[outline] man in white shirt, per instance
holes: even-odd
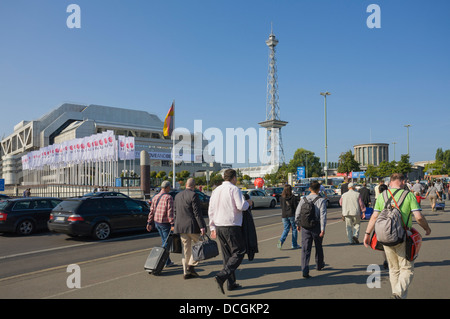
[[[232,169],[227,169],[224,173],[224,182],[213,191],[210,199],[208,212],[209,218],[209,224],[211,232],[211,238],[218,238],[220,243],[224,262],[224,267],[214,278],[220,291],[224,294],[223,284],[226,280],[228,290],[240,288],[240,285],[236,283],[235,271],[242,262],[246,249],[241,227],[242,225],[242,211],[247,210],[252,203],[251,199],[246,201],[240,189],[235,185],[237,181],[236,171]]]

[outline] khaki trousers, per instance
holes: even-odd
[[[412,281],[414,273],[414,263],[409,261],[405,258],[406,254],[406,243],[404,242],[395,246],[384,246],[384,249],[386,256],[387,261],[389,265],[389,274],[392,291],[392,294],[396,295],[402,298],[406,298],[409,286]]]
[[[353,237],[355,237],[359,240],[360,225],[361,219],[359,214],[355,216],[345,216],[346,229],[346,233],[348,238],[348,242],[351,243],[353,242]]]
[[[188,270],[189,265],[190,266],[196,266],[198,265],[198,261],[194,261],[192,255],[192,245],[196,243],[200,240],[200,234],[180,234],[181,241],[183,246],[183,258],[182,256],[183,271],[184,275],[191,274]],[[188,261],[187,263],[185,262]]]

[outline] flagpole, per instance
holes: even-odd
[[[173,119],[173,127],[172,134],[173,146],[172,150],[173,168],[173,187],[175,190],[176,186],[176,181],[175,164],[175,137],[174,133],[175,129],[175,114],[174,112]],[[175,100],[173,100],[173,107],[174,105],[173,112],[175,108]]]

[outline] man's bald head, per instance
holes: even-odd
[[[186,183],[186,188],[194,189],[195,187],[195,182],[194,178],[189,178]]]

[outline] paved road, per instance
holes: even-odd
[[[244,260],[236,275],[243,288],[223,295],[217,290],[212,278],[221,267],[221,257],[201,263],[197,268],[199,279],[182,280],[181,254],[170,255],[177,266],[164,270],[162,276],[153,276],[144,271],[143,265],[151,247],[161,243],[155,233],[124,234],[103,242],[68,238],[64,235],[44,233],[30,237],[0,236],[0,298],[75,299],[103,298],[110,299],[128,298],[139,299],[216,299],[225,302],[237,302],[241,300],[294,299],[324,298],[343,299],[353,298],[374,299],[388,299],[391,293],[387,270],[381,270],[381,288],[371,288],[367,286],[368,276],[374,274],[367,269],[370,264],[382,265],[381,253],[366,248],[362,245],[347,245],[344,224],[339,217],[340,209],[330,209],[324,244],[326,268],[319,272],[314,269],[314,260],[311,261],[311,279],[302,279],[300,265],[300,250],[290,249],[289,236],[282,250],[275,248],[282,228],[279,208],[255,210],[254,215],[258,234],[259,252],[253,261]],[[423,205],[425,215],[432,227],[432,234],[424,239],[420,255],[415,264],[415,275],[408,298],[447,298],[450,294],[450,255],[449,212],[431,212],[427,200]],[[66,269],[71,263],[80,266],[81,288],[68,288],[67,280],[73,274]],[[362,222],[361,235],[367,226],[367,221]],[[416,225],[423,235],[423,230]]]

